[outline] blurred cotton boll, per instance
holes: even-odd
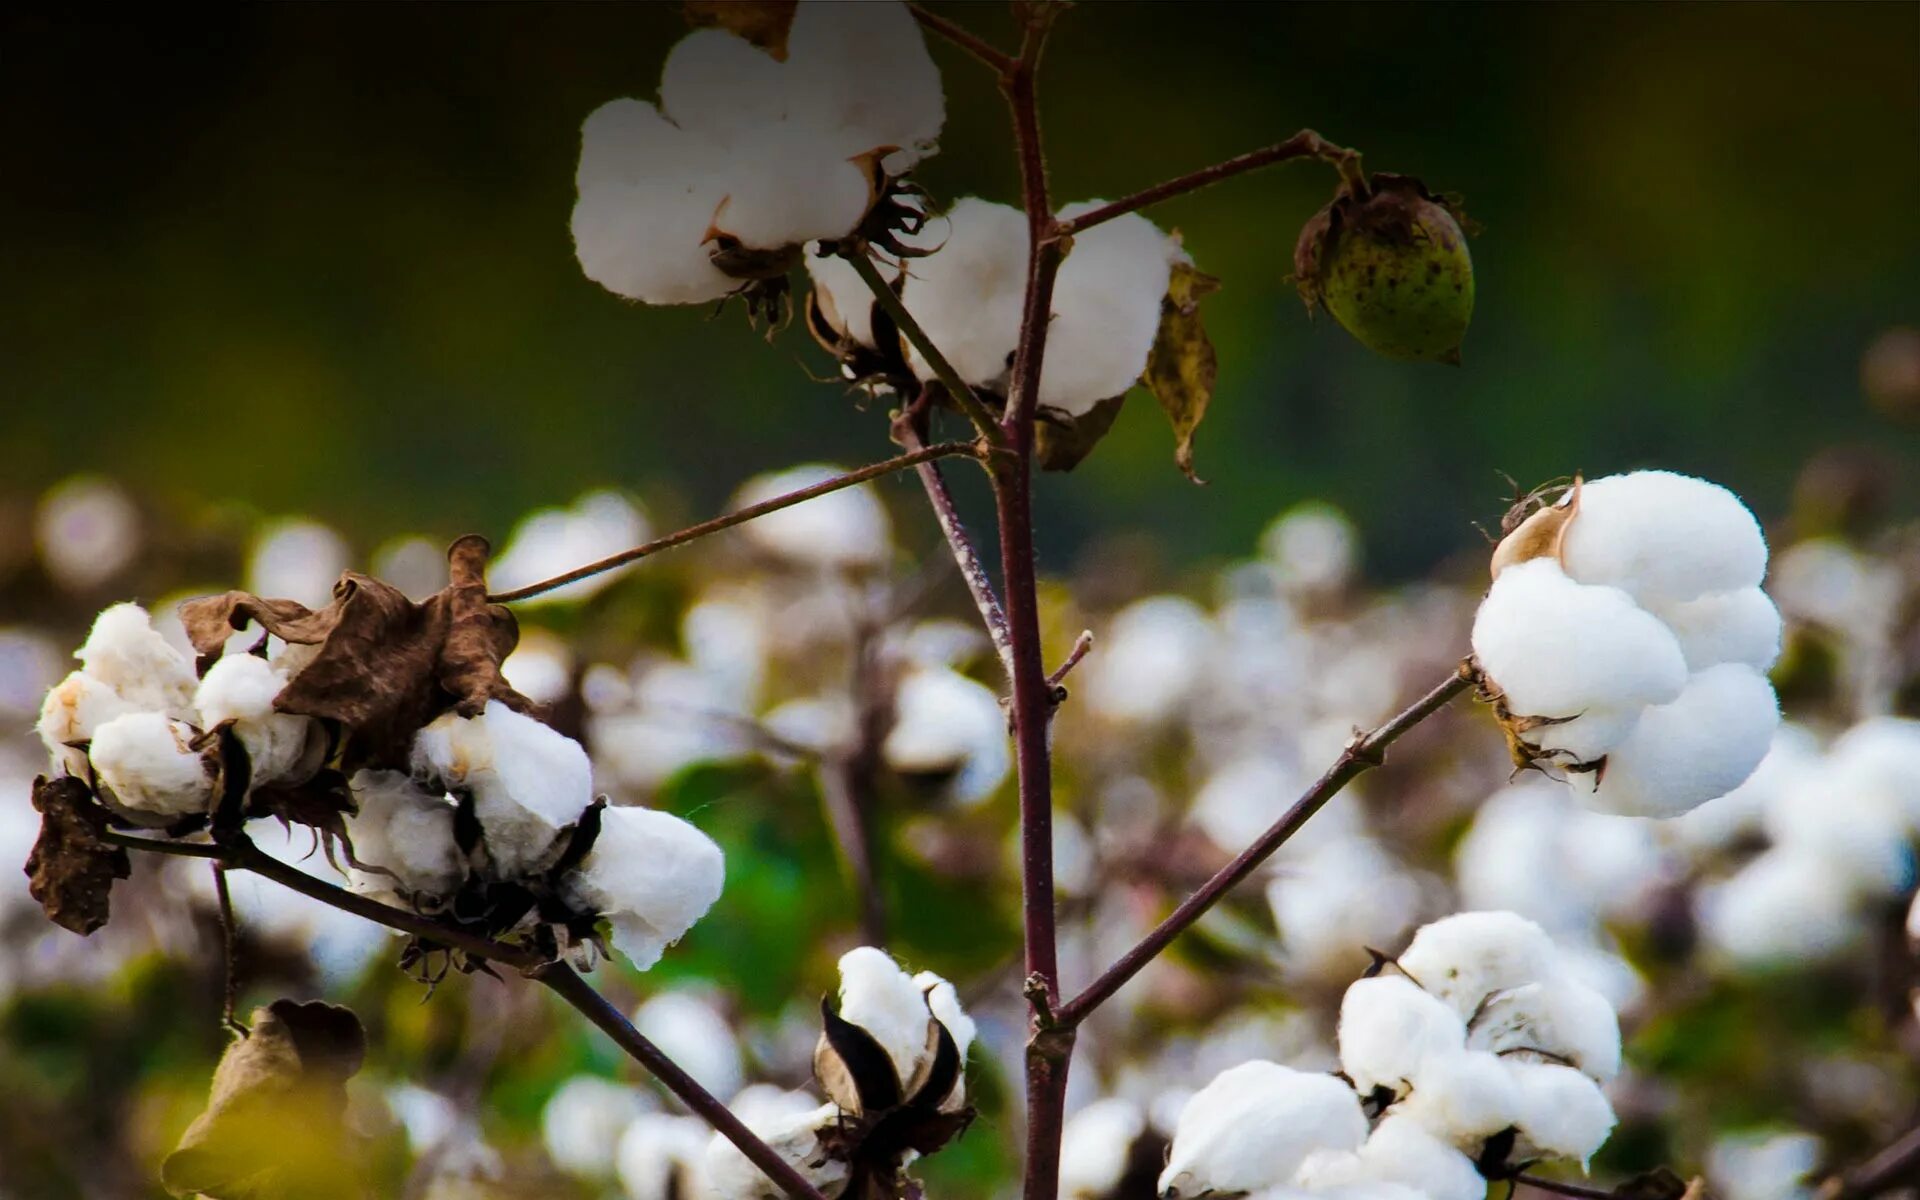
[[[734,1029],[710,999],[686,991],[669,991],[650,998],[635,1011],[633,1018],[635,1027],[712,1094],[731,1097],[741,1089],[744,1070]]]
[[[1356,571],[1359,554],[1359,537],[1350,520],[1334,506],[1318,502],[1307,502],[1294,507],[1273,521],[1260,537],[1261,553],[1276,570],[1280,589],[1292,595],[1315,595],[1334,592],[1350,583]]]
[[[112,481],[92,476],[76,476],[57,485],[42,496],[35,519],[35,540],[44,566],[57,584],[68,591],[83,592],[100,587],[129,567],[141,548],[142,529],[139,511],[125,491]]]
[[[1079,669],[1077,695],[1096,716],[1118,723],[1151,724],[1167,720],[1179,712],[1203,678],[1216,633],[1205,611],[1191,601],[1177,596],[1158,596],[1136,602],[1115,615],[1106,630],[1097,630],[1097,647]]]
[[[1744,967],[1777,967],[1826,959],[1857,942],[1864,932],[1857,918],[1854,895],[1846,880],[1823,859],[1782,847],[1764,852],[1725,881],[1704,887],[1696,900],[1706,943],[1727,960]]]
[[[570,648],[564,639],[546,629],[523,629],[519,643],[500,667],[510,686],[538,704],[551,705],[565,698],[571,691],[573,662]]]
[[[330,602],[336,581],[350,565],[350,551],[343,537],[322,523],[300,518],[287,518],[261,527],[248,557],[246,589],[263,597],[291,599],[314,609]]]
[[[370,561],[372,575],[398,588],[410,598],[419,601],[441,590],[448,584],[447,554],[444,548],[426,537],[408,536],[390,540],[376,549]]]
[[[565,1080],[549,1099],[541,1115],[542,1136],[549,1156],[563,1171],[591,1178],[610,1178],[615,1172],[620,1135],[637,1119],[657,1107],[651,1094],[598,1076],[577,1075]]]
[[[548,579],[640,545],[651,536],[646,514],[630,499],[617,491],[604,490],[582,494],[570,507],[541,509],[524,517],[489,568],[489,585],[496,591],[510,591]],[[575,602],[601,591],[631,567],[623,567],[578,580],[533,599],[540,602]]]
[[[1062,1132],[1059,1172],[1062,1200],[1102,1200],[1118,1185],[1126,1171],[1134,1144],[1148,1128],[1145,1110],[1131,1100],[1115,1097],[1092,1102],[1068,1117]]]
[[[1332,980],[1352,978],[1369,964],[1367,948],[1396,944],[1419,917],[1422,898],[1421,884],[1369,838],[1355,837],[1332,842],[1287,864],[1267,886],[1267,898],[1273,914],[1280,947],[1280,959],[1290,972],[1307,977]]]
[[[825,568],[849,569],[876,568],[891,557],[891,526],[885,508],[870,485],[862,484],[834,491],[754,519],[743,526],[743,535],[761,552],[788,563]],[[731,507],[736,511],[845,475],[845,468],[828,464],[807,464],[749,479],[736,494]]]
[[[1005,716],[996,693],[977,682],[945,668],[910,670],[900,682],[894,701],[894,721],[882,745],[882,754],[890,768],[909,777],[939,777],[943,792],[961,807],[970,807],[991,797],[1011,770],[1011,753]]]
[[[708,1195],[704,1158],[711,1131],[701,1119],[649,1112],[634,1119],[620,1137],[615,1152],[617,1173],[628,1200],[677,1200]]]
[[[1810,1200],[1813,1194],[1811,1184],[1823,1153],[1820,1140],[1811,1134],[1792,1132],[1730,1134],[1716,1139],[1707,1158],[1707,1175],[1717,1196],[1727,1200]]]

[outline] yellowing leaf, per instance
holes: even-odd
[[[1193,447],[1195,432],[1205,416],[1216,383],[1217,358],[1199,315],[1199,300],[1219,289],[1219,280],[1186,263],[1174,263],[1167,295],[1163,301],[1161,322],[1142,379],[1168,417],[1176,437],[1176,463],[1192,482],[1205,483],[1195,474]]]
[[[1035,422],[1035,458],[1044,471],[1069,471],[1079,464],[1110,429],[1120,410],[1125,394],[1101,401],[1086,413],[1074,418],[1051,410],[1042,409]]]

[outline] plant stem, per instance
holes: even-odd
[[[214,882],[220,933],[222,938],[223,972],[222,1023],[228,1030],[243,1034],[246,1028],[237,1020],[238,980],[238,951],[236,922],[226,877],[227,869],[224,863],[216,860],[210,864]]]
[[[1249,847],[1184,900],[1169,916],[1060,1010],[1058,1020],[1068,1026],[1077,1025],[1135,975],[1291,837],[1297,830],[1352,779],[1384,761],[1384,751],[1399,737],[1469,689],[1472,680],[1463,670],[1450,676],[1401,713],[1372,732],[1354,737],[1333,766]]]
[[[1064,699],[1065,695],[1063,684],[1065,679],[1093,648],[1095,640],[1094,636],[1090,630],[1083,630],[1076,640],[1067,657],[1046,679],[1056,705]]]
[[[764,515],[889,474],[941,458],[962,455],[980,458],[981,452],[976,443],[948,442],[920,448],[913,452],[867,466],[829,480],[728,513],[551,578],[508,591],[488,594],[489,603],[505,603],[527,599],[757,518]]]
[[[1548,1179],[1524,1173],[1516,1173],[1505,1177],[1510,1181],[1536,1189],[1581,1200],[1612,1200],[1618,1194],[1614,1190]]]
[[[1920,1181],[1920,1127],[1904,1134],[1860,1166],[1830,1179],[1816,1191],[1817,1200],[1868,1200],[1903,1185],[1910,1186]]]
[[[1364,185],[1359,152],[1330,143],[1313,130],[1303,130],[1286,140],[1236,157],[1146,189],[1058,224],[1055,237],[1068,237],[1141,208],[1203,188],[1217,182],[1261,167],[1303,158],[1313,158],[1333,164],[1351,185]]]
[[[608,1036],[679,1099],[737,1147],[766,1176],[795,1200],[824,1200],[820,1193],[791,1165],[749,1129],[733,1113],[653,1044],[613,1005],[567,964],[553,961],[533,971],[532,976],[560,996]]]
[[[1005,439],[996,418],[966,383],[906,307],[901,298],[883,278],[863,248],[843,250],[840,256],[851,265],[892,319],[900,332],[921,355],[957,404],[990,443],[997,444]]]
[[[933,13],[920,4],[914,3],[908,6],[914,17],[921,25],[950,42],[995,71],[1004,74],[1015,66],[1013,58],[955,23]]]

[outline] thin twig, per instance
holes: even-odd
[[[1816,1193],[1818,1200],[1868,1200],[1898,1186],[1910,1186],[1920,1181],[1920,1127],[1909,1131],[1859,1166],[1827,1180]]]
[[[237,1020],[238,978],[238,953],[235,916],[226,876],[227,867],[216,859],[210,864],[214,881],[218,918],[223,950],[223,983],[222,1022],[232,1032],[244,1034],[247,1028]]]
[[[944,457],[982,455],[978,445],[968,442],[944,442],[864,467],[843,475],[717,517],[543,581],[487,596],[490,603],[504,603],[527,599],[746,522],[765,515],[870,480]]]
[[[1384,751],[1397,739],[1470,688],[1472,680],[1462,671],[1449,676],[1408,708],[1372,732],[1353,739],[1333,766],[1249,847],[1185,899],[1169,916],[1058,1012],[1062,1024],[1077,1025],[1128,981],[1298,831],[1300,827],[1351,780],[1384,761]]]
[[[997,419],[966,383],[907,308],[901,298],[883,278],[863,248],[848,248],[839,255],[851,265],[895,323],[899,331],[920,354],[946,389],[948,394],[969,418],[983,437],[996,444],[1005,440]]]
[[[933,13],[920,4],[913,3],[908,6],[914,17],[926,28],[950,42],[996,72],[1004,74],[1014,67],[1014,58],[949,20]]]
[[[1525,1173],[1516,1173],[1505,1177],[1513,1182],[1526,1185],[1532,1188],[1582,1200],[1614,1200],[1617,1193],[1613,1190],[1574,1183],[1548,1179]]]
[[[1076,640],[1067,657],[1059,667],[1047,677],[1047,683],[1053,694],[1055,705],[1065,700],[1064,680],[1085,657],[1093,647],[1095,640],[1093,633],[1089,630],[1083,630]]]
[[[1328,142],[1315,131],[1303,130],[1285,141],[1256,150],[1160,184],[1059,223],[1054,236],[1064,238],[1150,205],[1203,188],[1217,182],[1261,167],[1304,158],[1312,158],[1332,163],[1351,184],[1364,184],[1359,152]]]

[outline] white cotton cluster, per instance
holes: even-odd
[[[467,864],[454,835],[455,804],[443,793],[425,790],[411,776],[395,771],[361,770],[349,782],[357,811],[344,821],[354,861],[348,868],[350,890],[401,906],[432,908],[452,895],[466,878]]]
[[[679,1200],[710,1195],[705,1182],[707,1147],[712,1134],[708,1125],[700,1118],[652,1112],[635,1118],[620,1136],[615,1149],[615,1168],[627,1200]]]
[[[340,534],[322,523],[302,518],[284,518],[261,528],[249,553],[246,575],[247,589],[256,595],[289,598],[314,609],[329,603],[338,577],[350,566],[351,550]]]
[[[806,268],[815,290],[815,295],[830,326],[855,344],[871,349],[878,349],[873,322],[874,294],[854,266],[836,254],[820,254],[818,245],[808,247],[805,259]],[[897,282],[901,272],[900,268],[876,259],[874,265],[888,282]]]
[[[1510,727],[1539,763],[1563,768],[1596,809],[1646,816],[1675,816],[1738,787],[1763,757],[1779,719],[1777,701],[1764,673],[1780,652],[1780,614],[1759,586],[1766,567],[1767,547],[1752,513],[1729,491],[1706,481],[1660,471],[1641,471],[1586,483],[1518,529],[1496,558],[1496,578],[1473,623],[1475,660],[1510,714]],[[1564,522],[1556,550],[1537,544],[1540,521]],[[1509,563],[1507,551],[1521,545],[1540,555]]]
[[[615,1173],[622,1134],[639,1119],[657,1108],[651,1093],[598,1076],[582,1074],[570,1077],[557,1088],[541,1111],[541,1130],[547,1153],[557,1167],[572,1174],[593,1178],[609,1178]]]
[[[839,1015],[843,1020],[863,1028],[887,1054],[904,1088],[919,1072],[929,1056],[929,1021],[934,1018],[925,989],[884,951],[864,945],[847,952],[840,959]]]
[[[1098,649],[1075,671],[1074,696],[1095,716],[1121,725],[1156,725],[1170,720],[1180,713],[1205,676],[1209,658],[1216,641],[1216,630],[1204,609],[1183,597],[1164,595],[1138,601],[1117,612],[1106,629],[1098,630]]]
[[[228,723],[247,753],[253,787],[275,781],[294,771],[308,751],[310,739],[318,735],[317,723],[312,718],[278,712],[273,703],[290,679],[278,664],[252,654],[228,654],[213,664],[201,679],[194,699],[202,728],[212,729]]]
[[[1318,1152],[1356,1150],[1368,1138],[1368,1123],[1353,1088],[1331,1075],[1298,1071],[1269,1061],[1253,1060],[1222,1072],[1190,1099],[1180,1114],[1168,1159],[1157,1186],[1166,1200],[1195,1200],[1206,1195],[1243,1193],[1288,1185],[1309,1157]]]
[[[447,712],[419,732],[412,750],[413,775],[445,791],[471,793],[493,870],[502,878],[518,877],[536,870],[554,849],[561,831],[574,824],[593,799],[591,765],[581,745],[550,727],[497,701],[489,701],[482,713],[470,718]]]
[[[1732,1134],[1715,1139],[1707,1157],[1706,1174],[1713,1187],[1713,1195],[1724,1200],[1810,1200],[1814,1193],[1812,1185],[1824,1151],[1819,1137],[1803,1132],[1775,1131]]]
[[[788,564],[838,570],[870,569],[884,564],[892,554],[891,525],[884,505],[869,485],[861,484],[828,493],[758,517],[744,525],[743,534],[761,553]],[[735,495],[731,507],[738,510],[834,479],[847,471],[836,465],[813,463],[756,476],[743,485]]]
[[[1069,1116],[1062,1127],[1059,1163],[1059,1193],[1062,1200],[1104,1200],[1123,1179],[1134,1144],[1149,1130],[1148,1115],[1141,1105],[1124,1097],[1108,1097],[1091,1102]]]
[[[522,518],[503,549],[489,564],[489,584],[495,591],[510,591],[541,581],[640,545],[651,536],[646,514],[627,496],[615,490],[598,490],[581,495],[569,506],[537,510]],[[581,579],[536,597],[536,603],[580,601],[600,591],[625,574],[625,567]]]
[[[572,226],[578,258],[586,275],[618,295],[653,304],[699,303],[721,298],[741,281],[714,263],[713,251],[737,248],[776,252],[817,239],[839,238],[854,230],[874,200],[875,159],[897,174],[929,152],[944,120],[944,100],[937,72],[907,6],[891,2],[858,5],[802,0],[793,17],[783,61],[720,29],[696,29],[673,48],[663,69],[658,105],[619,99],[595,111],[584,124]]]
[[[1727,878],[1704,886],[1696,898],[1705,941],[1725,959],[1754,966],[1821,960],[1855,943],[1867,933],[1873,908],[1912,889],[1915,873],[1913,846],[1920,826],[1920,721],[1878,716],[1851,727],[1822,752],[1788,739],[1774,750],[1748,790],[1754,802],[1748,821],[1770,845]]]
[[[972,807],[990,798],[1009,774],[1012,763],[1006,716],[995,691],[944,666],[910,669],[900,681],[894,697],[893,721],[881,746],[882,755],[888,766],[905,775],[942,778],[942,792],[960,807]]]
[[[1324,502],[1308,501],[1295,506],[1276,518],[1261,535],[1260,546],[1263,557],[1275,568],[1278,586],[1290,596],[1314,596],[1334,592],[1347,585],[1356,573],[1360,549],[1360,537],[1351,520],[1337,508]]]
[[[1280,960],[1291,974],[1322,980],[1350,979],[1369,963],[1367,948],[1398,944],[1420,915],[1422,896],[1420,881],[1370,837],[1345,836],[1280,866],[1266,891],[1280,946]]]
[[[1586,1162],[1610,1132],[1615,1118],[1600,1086],[1619,1072],[1621,1047],[1617,1015],[1608,1000],[1577,977],[1577,970],[1539,926],[1510,912],[1460,913],[1423,927],[1396,961],[1398,972],[1361,980],[1350,986],[1343,1001],[1338,1033],[1342,1067],[1361,1092],[1389,1097],[1391,1117],[1411,1121],[1467,1159],[1477,1155],[1487,1138],[1513,1127],[1528,1154]]]
[[[711,908],[724,888],[724,854],[713,840],[691,824],[671,814],[645,808],[622,806],[602,809],[598,836],[582,861],[562,878],[562,887],[569,901],[601,915],[611,924],[613,945],[639,969],[648,969]]]
[[[745,1122],[750,1130],[827,1198],[837,1197],[843,1192],[852,1170],[847,1162],[830,1154],[822,1139],[825,1132],[835,1129],[844,1117],[838,1107],[830,1103],[798,1114],[775,1114],[760,1120]],[[786,1193],[724,1136],[716,1133],[708,1140],[704,1163],[706,1194],[714,1200],[780,1200]]]
[[[736,1031],[709,996],[689,991],[664,991],[648,999],[632,1014],[635,1028],[714,1096],[732,1095],[741,1089],[744,1071]]]
[[[143,814],[178,817],[207,812],[212,795],[212,767],[205,755],[191,747],[195,734],[191,726],[158,713],[142,711],[114,718],[96,729],[88,754],[98,780],[120,805]]]
[[[1076,235],[1057,276],[1038,404],[1070,417],[1083,415],[1100,402],[1124,394],[1143,372],[1157,332],[1174,264],[1189,261],[1177,241],[1137,214],[1128,214]],[[902,296],[911,312],[967,384],[1004,392],[1022,318],[1029,242],[1027,219],[1018,209],[968,197],[928,224],[917,240],[933,253],[909,260]],[[908,363],[923,381],[933,378],[932,366],[910,347]],[[1103,201],[1087,201],[1062,208],[1058,216],[1067,220],[1100,207]]]

